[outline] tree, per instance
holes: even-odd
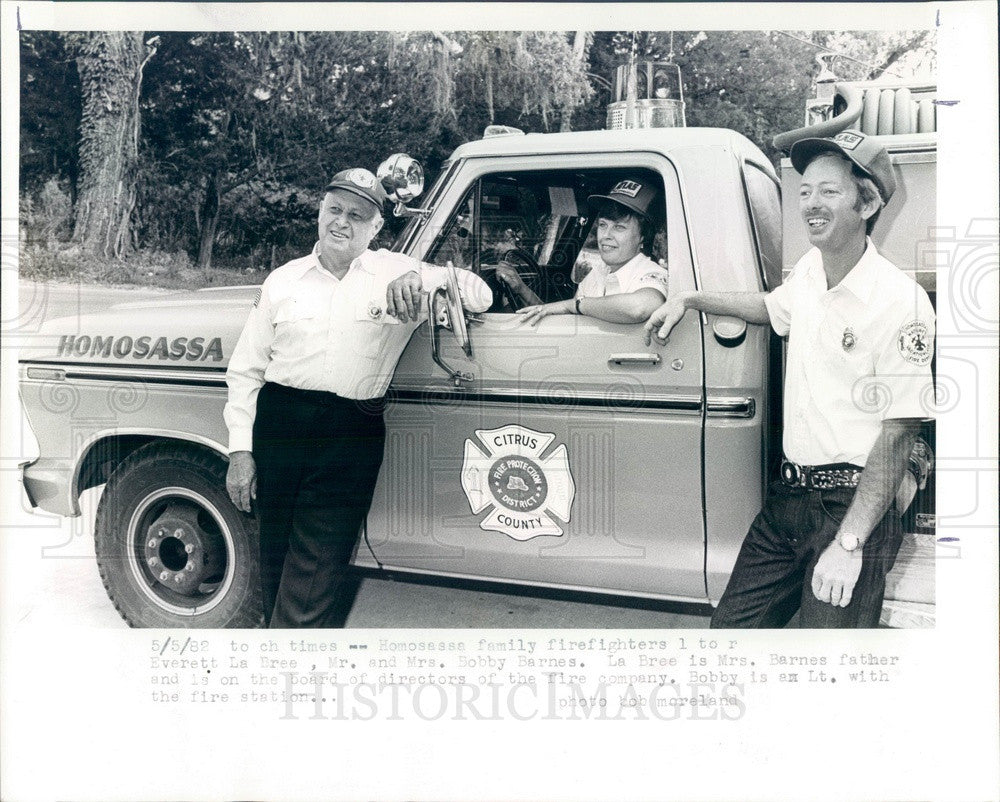
[[[587,54],[593,35],[584,31],[574,31],[572,49],[573,55],[573,62],[575,69],[582,73],[586,70],[587,62]],[[563,109],[560,125],[560,131],[566,132],[572,130],[572,122],[575,106],[570,106]]]
[[[348,166],[363,165],[373,169],[393,148],[420,153],[438,149],[436,115],[427,100],[427,81],[415,80],[405,52],[396,54],[402,61],[391,69],[391,38],[385,33],[163,33],[160,54],[147,72],[144,92],[143,161],[150,193],[141,199],[143,226],[149,237],[179,237],[207,270],[217,245],[224,244],[226,256],[242,255],[311,236],[316,196],[333,173]]]
[[[637,59],[668,60],[671,55],[682,71],[688,125],[730,128],[744,134],[773,159],[779,156],[770,143],[774,134],[802,126],[805,106],[817,68],[815,56],[822,51],[838,53],[835,71],[842,80],[869,80],[891,73],[905,55],[920,52],[933,60],[930,36],[926,31],[863,32],[835,31],[792,32],[772,31],[649,31],[645,32],[602,32],[595,35],[590,51],[590,76],[610,76],[614,67],[627,61],[634,46]],[[603,109],[591,105],[581,115],[598,128]]]
[[[495,31],[491,32],[465,32],[458,36],[465,50],[456,70],[456,101],[473,108],[485,106],[485,121],[491,124],[497,122],[501,112],[517,121],[537,115],[544,130],[551,130],[554,116],[569,114],[591,96],[592,90],[586,78],[584,63],[580,54],[585,47],[585,40],[578,40],[578,53],[565,32],[527,31],[513,32]]]
[[[146,54],[142,32],[101,31],[69,34],[70,40],[75,48],[82,100],[79,149],[80,178],[76,206],[73,239],[87,253],[106,258],[119,258],[133,247],[132,216],[135,204],[139,127],[139,98],[145,62],[153,53]]]
[[[77,137],[80,121],[80,90],[74,58],[67,50],[64,37],[54,31],[21,31],[20,36],[20,77],[22,90],[20,96],[20,184],[22,192],[35,193],[51,179],[74,186],[77,179]]]
[[[87,248],[105,255],[122,255],[130,246],[186,253],[206,270],[213,261],[265,266],[302,249],[314,235],[315,204],[330,175],[348,166],[374,167],[393,151],[407,151],[421,160],[431,182],[455,146],[479,136],[487,123],[510,123],[529,131],[604,128],[612,72],[634,52],[639,59],[674,60],[682,69],[689,125],[722,126],[743,132],[773,157],[772,135],[801,125],[819,51],[836,51],[835,72],[844,79],[855,80],[906,71],[916,50],[934,57],[932,32],[663,32],[443,31],[393,32],[172,32],[151,33],[144,48],[140,33],[21,33],[22,185],[30,208],[42,209],[42,187],[76,198],[74,236]],[[390,219],[385,236],[400,222]]]

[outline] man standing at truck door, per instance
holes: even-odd
[[[763,509],[751,525],[722,598],[712,618],[712,627],[783,627],[798,609],[801,627],[877,627],[887,575],[902,540],[899,514],[891,507],[933,390],[930,363],[933,351],[934,313],[925,291],[878,253],[868,235],[896,187],[892,164],[885,149],[858,131],[844,131],[832,138],[803,139],[792,146],[789,157],[802,178],[798,203],[812,248],[798,262],[786,281],[771,293],[682,293],[665,303],[646,323],[646,336],[662,343],[687,309],[740,317],[752,323],[770,323],[779,335],[788,337],[781,478],[770,485]]]
[[[266,278],[228,366],[229,401],[224,411],[230,438],[227,489],[236,507],[249,513],[254,499],[260,532],[260,567],[265,617],[271,627],[338,627],[344,624],[357,588],[347,568],[362,521],[369,509],[383,456],[385,429],[382,416],[383,398],[400,355],[421,318],[423,287],[442,286],[450,268],[426,265],[410,257],[368,247],[383,225],[382,207],[387,195],[375,175],[358,167],[338,173],[327,187],[318,215],[318,242],[310,254],[281,266]],[[474,311],[486,310],[493,299],[485,283],[467,270],[457,270],[457,278],[464,305]]]

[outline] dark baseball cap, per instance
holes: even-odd
[[[340,189],[350,192],[371,202],[381,211],[387,196],[382,184],[374,174],[363,168],[353,168],[338,172],[324,190],[328,192],[334,189]]]
[[[792,145],[789,155],[794,168],[801,174],[814,157],[823,152],[832,152],[843,156],[854,164],[875,183],[882,195],[882,200],[887,204],[896,189],[896,182],[893,166],[885,148],[874,139],[856,130],[849,129],[841,132],[830,138],[810,138],[799,140]]]
[[[588,197],[588,203],[592,206],[601,201],[611,201],[623,206],[642,217],[650,218],[654,216],[651,207],[657,196],[657,185],[651,181],[635,178],[620,180],[606,195],[592,195]]]

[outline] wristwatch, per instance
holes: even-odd
[[[843,549],[849,552],[853,552],[859,548],[862,544],[860,538],[856,535],[847,533],[849,534],[841,534],[838,538],[838,542]]]

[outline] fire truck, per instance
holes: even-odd
[[[782,209],[780,196],[795,197],[799,178],[785,157],[776,168],[759,148],[736,131],[684,127],[684,100],[670,64],[634,62],[617,74],[607,130],[539,135],[498,126],[454,151],[421,201],[422,172],[409,156],[389,159],[379,173],[406,222],[392,248],[427,262],[477,272],[494,288],[494,307],[479,315],[463,315],[453,283],[432,294],[428,320],[416,330],[395,371],[387,400],[385,460],[370,513],[359,534],[353,565],[370,576],[479,582],[662,602],[683,602],[706,611],[721,597],[741,543],[780,457],[782,342],[768,327],[705,314],[686,314],[664,348],[644,346],[641,325],[618,325],[582,316],[548,316],[536,327],[524,326],[495,271],[502,256],[544,301],[570,298],[596,252],[587,195],[605,193],[626,176],[655,181],[663,198],[654,256],[669,269],[669,290],[768,291],[809,247],[793,203]],[[109,597],[129,625],[149,627],[250,627],[261,623],[255,520],[233,507],[226,494],[225,368],[258,289],[242,286],[174,293],[90,315],[51,321],[20,353],[20,396],[41,454],[21,469],[30,505],[65,516],[80,515],[80,493],[103,484],[95,528],[97,564]],[[897,168],[899,188],[872,235],[880,251],[935,296],[935,275],[922,265],[921,247],[934,223],[936,142],[933,86],[838,83],[822,75],[803,128],[776,138],[783,149],[797,138],[858,128],[881,139]],[[888,583],[882,623],[891,626],[931,626],[934,619],[934,524],[933,431],[929,423],[898,501],[908,534]]]

